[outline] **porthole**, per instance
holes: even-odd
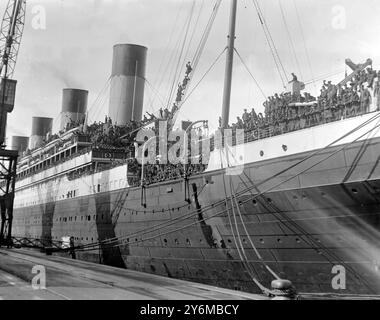
[[[352,193],[357,194],[358,192],[358,190],[354,188],[352,189]]]
[[[261,239],[260,237],[259,242],[263,244],[264,243],[264,239],[262,237]]]
[[[256,207],[257,204],[257,200],[255,199],[253,199],[252,202]]]
[[[283,152],[284,150],[286,152],[288,149],[289,148],[285,145],[282,145]]]
[[[260,156],[263,157],[264,155],[264,151],[260,151]]]

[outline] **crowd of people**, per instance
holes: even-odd
[[[310,93],[298,94],[293,94],[289,92],[274,95],[270,97],[263,103],[264,109],[264,114],[256,112],[253,107],[250,112],[245,108],[242,117],[237,117],[237,121],[229,128],[236,129],[244,129],[248,136],[249,140],[253,140],[281,134],[351,117],[353,117],[363,114],[368,113],[372,101],[372,97],[379,97],[380,87],[380,71],[376,71],[369,67],[359,72],[351,78],[336,85],[332,84],[331,81],[324,81],[318,97],[313,97]],[[377,98],[377,109],[380,109],[379,100]],[[298,80],[293,74],[293,82]],[[221,125],[221,118],[218,123]]]
[[[165,181],[183,179],[187,176],[188,177],[202,172],[206,169],[205,165],[201,164],[190,164],[185,166],[182,164],[161,164],[148,164],[144,166],[144,174],[143,185],[149,185]],[[139,174],[135,175],[135,179],[130,179],[129,181],[130,185],[136,186],[140,186],[141,182],[141,165],[138,169]]]

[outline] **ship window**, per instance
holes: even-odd
[[[256,207],[257,204],[257,200],[255,199],[253,199],[252,202]]]
[[[91,221],[91,216],[88,216],[88,221]]]
[[[102,191],[101,190],[101,185],[99,183],[98,185],[97,189],[98,187],[98,192]]]
[[[354,188],[353,190],[352,188],[352,192],[355,194],[359,193],[358,192],[358,190]]]
[[[260,152],[260,156],[263,157],[264,155],[264,151],[261,150]]]

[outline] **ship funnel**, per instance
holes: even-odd
[[[114,124],[120,125],[124,125],[128,123],[132,120],[137,121],[142,121],[144,95],[147,53],[147,48],[142,46],[130,44],[119,44],[114,46],[113,51],[113,62],[111,80],[111,84],[109,110],[109,116]]]
[[[41,146],[46,139],[47,135],[52,133],[53,118],[52,120],[52,118],[34,117],[33,116],[32,123],[32,134],[30,139],[29,148],[31,150],[35,149]]]
[[[65,130],[69,125],[74,124],[83,124],[85,120],[87,108],[88,98],[88,91],[84,90],[74,89],[64,89],[63,93],[60,130]]]
[[[21,136],[12,136],[11,145],[11,150],[18,151],[19,151],[19,154],[21,154],[27,150],[29,146],[29,137]]]

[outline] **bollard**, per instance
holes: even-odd
[[[279,279],[272,281],[271,286],[272,288],[271,293],[273,296],[272,300],[293,300],[297,299],[297,293],[295,288],[292,284],[291,281],[283,279]]]

